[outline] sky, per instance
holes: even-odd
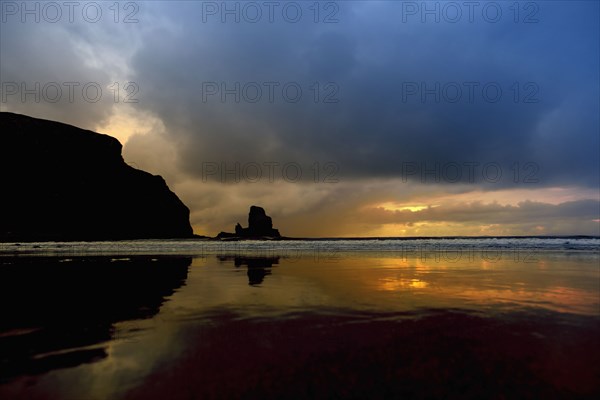
[[[285,236],[436,236],[459,235],[600,235],[600,31],[600,4],[595,1],[472,2],[350,1],[256,1],[22,2],[2,1],[0,32],[0,109],[60,121],[114,136],[121,141],[126,163],[164,177],[171,189],[188,205],[195,233],[207,236],[232,230],[237,221],[246,226],[249,205],[263,206]]]

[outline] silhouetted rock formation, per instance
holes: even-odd
[[[273,229],[271,217],[267,216],[265,210],[261,207],[251,205],[248,220],[248,228],[243,228],[238,222],[235,227],[235,234],[226,232],[222,232],[216,237],[221,239],[232,238],[248,238],[271,237],[277,238],[282,237],[277,229]]]
[[[125,163],[121,155],[122,146],[116,138],[56,122],[38,119],[22,115],[4,112],[0,114],[0,175],[2,182],[2,195],[0,199],[0,241],[55,240],[103,240],[153,238],[191,238],[193,234],[189,221],[189,210],[174,193],[170,191],[163,178],[131,167]]]

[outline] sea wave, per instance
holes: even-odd
[[[48,256],[81,255],[140,255],[144,254],[169,255],[190,255],[195,256],[229,254],[261,254],[283,255],[291,253],[296,254],[320,252],[325,253],[358,253],[399,254],[408,255],[423,252],[450,251],[488,251],[517,250],[543,252],[574,252],[600,255],[600,237],[446,237],[444,238],[355,238],[275,240],[255,240],[225,241],[196,239],[192,240],[147,240],[84,242],[52,242],[0,243],[0,255],[5,256],[32,255]]]

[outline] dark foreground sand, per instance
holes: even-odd
[[[457,311],[432,311],[409,315],[390,314],[314,315],[293,315],[288,319],[238,320],[235,315],[214,315],[210,323],[190,329],[183,338],[188,345],[183,355],[172,364],[165,365],[125,396],[129,399],[252,398],[423,398],[516,399],[593,398],[600,394],[600,327],[598,319],[562,316],[552,313],[536,317],[522,313],[493,317],[482,317]]]

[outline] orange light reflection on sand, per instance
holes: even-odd
[[[365,282],[375,290],[382,292],[394,292],[399,296],[417,294],[424,299],[424,304],[453,304],[458,307],[471,304],[475,306],[512,305],[519,307],[540,307],[556,311],[597,315],[600,310],[600,299],[598,295],[597,285],[589,285],[588,279],[574,279],[563,272],[577,267],[568,261],[539,260],[529,263],[516,263],[512,260],[500,260],[493,262],[482,260],[450,263],[434,258],[424,261],[418,258],[412,259],[379,259],[379,268],[375,271],[365,271]],[[591,280],[598,279],[598,273],[590,272],[596,277]],[[577,287],[583,285],[587,287]]]

